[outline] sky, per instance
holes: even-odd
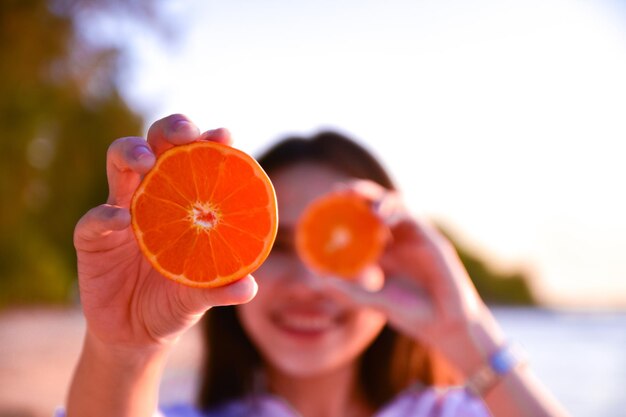
[[[177,36],[170,41],[144,28],[133,28],[117,33],[132,53],[123,83],[125,97],[150,122],[171,113],[185,113],[204,130],[226,126],[232,133],[236,147],[255,155],[274,140],[292,133],[307,135],[328,127],[352,136],[378,155],[394,176],[414,214],[438,220],[500,270],[522,270],[532,276],[533,287],[542,301],[556,307],[595,308],[626,308],[626,198],[622,189],[626,174],[626,6],[617,0],[580,1],[550,0],[481,0],[470,2],[458,0],[352,0],[336,1],[266,0],[200,1],[164,1],[162,10]],[[104,25],[100,29],[103,33],[116,31]]]

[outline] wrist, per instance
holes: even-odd
[[[131,391],[138,388],[157,391],[160,378],[166,363],[169,352],[169,347],[157,345],[141,346],[105,343],[87,332],[77,370],[85,370],[89,373],[100,375],[103,381],[109,381],[112,386],[122,391],[126,390]]]
[[[140,347],[105,343],[88,332],[85,337],[82,353],[76,368],[68,396],[67,411],[68,416],[80,415],[101,416],[115,415],[120,417],[131,416],[152,416],[156,408],[160,381],[169,349],[162,347]]]
[[[485,306],[475,320],[471,321],[456,335],[457,343],[455,344],[458,348],[453,350],[455,355],[451,358],[457,367],[465,376],[465,384],[468,391],[477,396],[483,397],[510,374],[514,373],[526,364],[526,356],[518,345],[507,340],[492,314]]]
[[[466,380],[466,388],[473,394],[480,397],[484,397],[487,394],[501,381],[509,374],[526,365],[526,356],[520,346],[514,343],[507,343],[494,352],[483,365],[471,374]]]
[[[136,369],[140,369],[149,364],[158,362],[165,361],[171,349],[169,345],[156,344],[146,345],[139,345],[128,343],[113,343],[102,340],[95,335],[87,331],[85,335],[83,347],[83,356],[87,355],[111,366],[122,366],[129,370]]]
[[[485,313],[478,319],[470,321],[456,332],[446,344],[448,347],[446,355],[453,365],[466,377],[471,375],[487,361],[496,352],[506,343],[506,338],[493,317],[485,307]]]

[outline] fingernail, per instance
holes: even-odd
[[[151,150],[147,147],[142,145],[135,147],[132,152],[132,155],[135,160],[139,160],[149,155],[151,156],[152,154]]]
[[[186,119],[178,119],[172,126],[172,132],[177,133],[181,133],[192,132],[196,134],[200,131],[198,129],[196,126]]]
[[[172,130],[175,131],[177,131],[188,128],[189,124],[190,124],[188,120],[184,119],[178,119],[180,120],[176,120],[172,126]]]
[[[209,130],[203,132],[202,137],[205,138],[210,138],[216,136],[220,136],[224,135],[225,132],[226,134],[226,129],[222,128],[218,128]]]

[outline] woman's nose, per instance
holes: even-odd
[[[323,278],[298,261],[284,278],[286,282],[284,284],[291,286],[293,288],[316,292],[324,291]]]

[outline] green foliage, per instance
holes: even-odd
[[[4,1],[0,3],[0,141],[1,145],[0,162],[0,306],[14,303],[59,302],[68,300],[75,277],[75,258],[72,242],[73,227],[80,216],[89,208],[106,201],[105,153],[113,138],[131,134],[139,134],[143,125],[142,119],[127,107],[119,94],[115,81],[119,51],[109,47],[97,47],[84,40],[77,31],[76,4],[55,2],[53,12],[51,3],[44,0]]]
[[[468,248],[464,246],[448,231],[444,228],[438,227],[452,242],[461,260],[468,272],[478,292],[484,301],[489,304],[514,305],[535,305],[538,303],[529,284],[531,278],[519,271],[508,273],[497,272],[494,268],[489,266],[485,259],[481,258]]]

